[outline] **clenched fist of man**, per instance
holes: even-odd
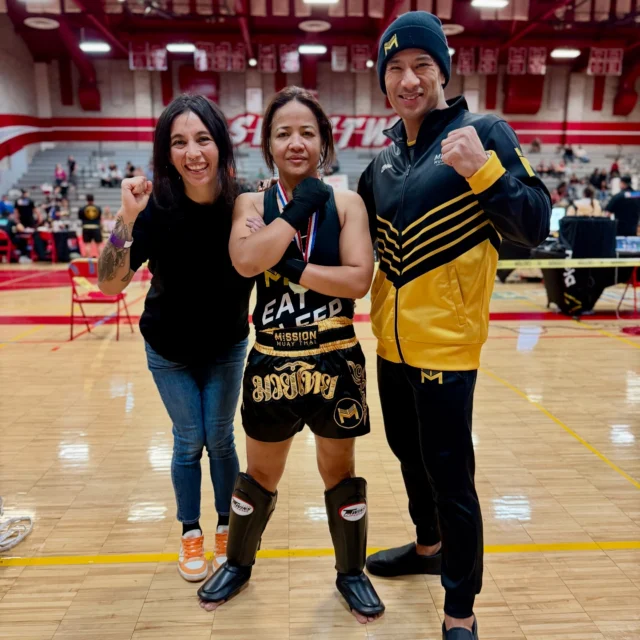
[[[467,126],[450,132],[441,144],[442,148],[442,159],[444,163],[450,166],[460,175],[466,178],[473,176],[487,161],[488,155],[483,146],[474,127]]]

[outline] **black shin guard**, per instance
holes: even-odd
[[[239,592],[248,582],[262,535],[275,508],[278,494],[269,492],[250,476],[241,472],[237,479],[232,497],[227,554],[227,562],[199,589],[198,594],[202,600],[213,602],[224,602]]]
[[[365,616],[376,616],[382,613],[385,608],[368,578],[363,572],[366,556],[367,531],[368,519],[367,514],[366,481],[362,478],[349,478],[324,493],[329,525],[335,551],[337,576],[336,586],[345,599],[350,608]]]

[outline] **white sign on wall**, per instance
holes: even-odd
[[[246,109],[248,113],[261,114],[263,110],[263,95],[262,88],[246,88]]]

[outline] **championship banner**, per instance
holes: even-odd
[[[275,73],[277,69],[277,63],[276,46],[272,44],[270,45],[258,45],[258,70],[263,73]]]
[[[229,70],[233,72],[246,72],[246,51],[244,43],[236,43],[233,47],[231,52],[230,59],[230,65]]]
[[[547,47],[529,47],[528,65],[527,70],[530,75],[546,75]]]
[[[214,44],[207,42],[196,42],[195,44],[196,48],[194,52],[194,66],[197,71],[204,72],[212,70],[213,66],[214,48]]]
[[[508,52],[507,75],[525,75],[527,68],[527,47],[510,47]]]
[[[147,70],[149,66],[149,50],[148,43],[138,44],[140,43],[129,43],[129,70]]]
[[[370,57],[370,49],[369,45],[351,45],[351,71],[357,73],[369,71],[366,64]]]
[[[331,70],[334,72],[346,72],[348,69],[348,46],[333,46],[331,50]]]
[[[280,69],[282,73],[298,73],[300,70],[300,56],[297,45],[280,45],[279,49],[280,59]]]
[[[499,52],[498,48],[494,48],[480,47],[479,52],[479,59],[477,73],[481,75],[496,75],[498,72],[498,60]]]
[[[213,54],[211,71],[222,72],[228,71],[230,67],[231,49],[231,44],[228,42],[222,42],[213,44]]]
[[[167,61],[168,59],[166,47],[163,45],[153,44],[149,46],[149,57],[148,55],[149,64],[148,69],[155,71],[165,71],[168,69],[168,65]]]
[[[623,48],[605,48],[591,47],[590,54],[587,70],[587,75],[614,76],[620,76],[622,73],[622,69],[624,54]]]
[[[458,50],[457,65],[456,70],[458,75],[465,76],[470,76],[476,74],[475,48],[471,47],[462,47]]]

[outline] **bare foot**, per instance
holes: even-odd
[[[352,609],[351,612],[356,619],[360,624],[364,624],[375,621],[381,617],[383,613],[377,615],[371,616],[366,616]]]
[[[214,611],[226,601],[214,602],[210,602],[202,600],[200,600],[199,603],[200,607],[207,611]]]

